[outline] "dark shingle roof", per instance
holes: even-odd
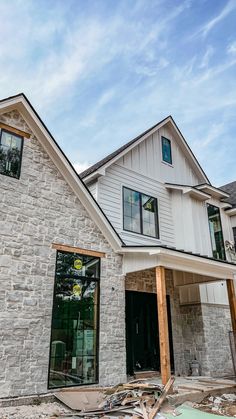
[[[232,182],[227,184],[220,187],[220,189],[221,189],[226,192],[230,195],[230,197],[226,199],[224,199],[224,201],[229,202],[233,207],[234,209],[236,206],[236,181],[234,181]]]
[[[79,174],[82,179],[86,177],[94,172],[118,155],[127,148],[133,144],[146,134],[157,127],[158,125],[162,123],[169,118],[173,118],[171,116],[167,116],[167,117],[160,121],[156,124],[141,134],[122,146],[96,163],[81,173]]]

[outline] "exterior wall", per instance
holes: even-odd
[[[189,157],[186,156],[181,142],[171,126],[166,125],[157,131],[127,153],[117,162],[117,164],[126,168],[155,180],[162,182],[166,182],[191,185],[199,184],[205,182],[204,177],[199,177],[191,166],[189,161]],[[171,140],[172,158],[173,164],[171,165],[162,161],[161,136],[163,136]]]
[[[125,303],[124,280],[122,273],[122,257],[114,253],[102,234],[60,174],[36,138],[32,135],[30,139],[25,139],[24,143],[21,176],[19,180],[0,175],[0,280],[1,284],[0,295],[0,356],[1,360],[0,381],[0,397],[14,396],[47,392],[51,320],[56,253],[50,246],[53,242],[106,252],[107,256],[101,263],[100,300],[100,339],[99,381],[102,385],[119,383],[126,379],[125,345]],[[26,131],[30,131],[18,113],[12,112],[0,117],[1,121]]]
[[[172,246],[176,245],[175,243],[170,195],[163,184],[150,178],[143,176],[117,164],[115,164],[106,170],[106,176],[103,176],[98,179],[98,202],[111,222],[126,244],[149,245],[161,243]],[[122,190],[123,186],[129,187],[135,190],[149,194],[158,199],[159,224],[160,234],[160,240],[143,236],[132,232],[123,231],[123,195]]]
[[[196,303],[188,304],[181,304],[179,291],[183,287],[174,287],[173,272],[167,269],[166,276],[167,295],[170,295],[172,327],[175,368],[175,375],[189,374],[190,370],[190,363],[196,358],[200,363],[202,375],[221,376],[233,374],[233,369],[230,350],[228,332],[231,328],[230,314],[228,306]],[[156,288],[155,271],[152,269],[126,274],[125,286],[126,290],[130,290],[144,292],[156,293]]]

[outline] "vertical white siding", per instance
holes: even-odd
[[[94,198],[94,199],[98,200],[98,194],[97,181],[93,181],[95,182],[92,182],[88,184],[87,185],[87,186]]]
[[[127,168],[137,173],[142,174],[155,180],[162,182],[170,182],[190,185],[194,185],[204,182],[203,178],[199,178],[195,172],[189,161],[189,158],[185,156],[183,149],[179,140],[170,128],[163,127],[134,148],[117,161],[116,164]],[[171,140],[172,156],[173,164],[170,165],[162,161],[161,136],[164,136]]]
[[[167,245],[174,246],[175,242],[171,206],[170,193],[168,192],[163,184],[148,177],[116,164],[113,164],[106,172],[106,176],[100,177],[98,180],[98,186],[99,190],[98,197],[98,202],[117,231],[126,243],[132,245],[149,245],[161,243]],[[123,203],[122,190],[123,186],[145,193],[157,198],[158,202],[159,223],[160,235],[160,240],[143,236],[135,233],[123,231]]]

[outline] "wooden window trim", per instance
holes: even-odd
[[[66,252],[75,253],[79,253],[85,255],[92,256],[100,258],[102,258],[106,257],[106,253],[97,251],[90,250],[78,247],[74,247],[72,246],[54,243],[52,243],[52,248],[58,250]]]
[[[28,133],[24,131],[20,130],[16,128],[1,122],[0,123],[0,129],[3,129],[15,134],[22,137],[29,138],[30,138],[31,135]]]

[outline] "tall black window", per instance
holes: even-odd
[[[128,188],[124,187],[123,190],[123,210],[124,230],[125,230],[145,235],[158,238],[159,236],[158,226],[157,205],[157,199],[148,195],[132,190]]]
[[[164,137],[161,137],[162,147],[162,160],[167,163],[172,164],[172,156],[171,145],[171,141],[168,139]]]
[[[208,213],[208,217],[210,233],[212,247],[213,255],[214,258],[219,259],[225,260],[226,259],[223,236],[222,227],[219,208],[209,204],[207,207]]]
[[[98,352],[98,302],[99,294],[100,258],[73,253],[58,252],[57,256],[55,286],[52,319],[50,360],[49,388],[96,383],[97,382],[98,360],[97,354]]]
[[[6,175],[11,177],[18,178],[20,177],[21,161],[22,156],[23,138],[17,135],[7,131],[1,129],[0,140],[0,174]]]

